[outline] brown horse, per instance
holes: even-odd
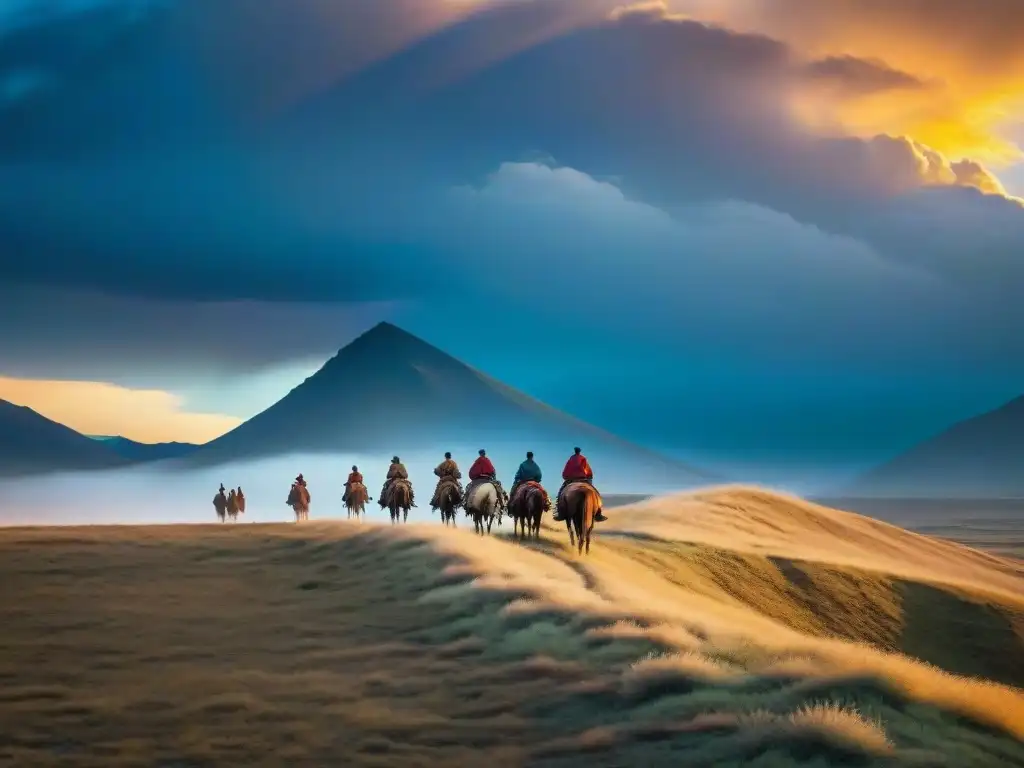
[[[456,526],[456,511],[461,503],[461,499],[458,486],[455,480],[449,479],[444,479],[439,484],[437,493],[442,522],[445,526],[449,525]]]
[[[591,536],[594,525],[594,518],[602,508],[602,500],[599,492],[589,483],[577,482],[571,484],[565,488],[559,503],[565,514],[567,529],[569,533],[570,546],[577,545],[578,553],[582,554],[585,550],[589,555]]]
[[[533,481],[529,481],[517,488],[509,506],[509,513],[513,520],[514,527],[513,536],[518,531],[521,538],[532,534],[536,540],[540,538],[541,517],[550,504],[541,485]]]
[[[235,491],[233,489],[228,493],[227,506],[227,517],[233,522],[237,522],[239,511],[238,499]]]
[[[286,501],[287,505],[292,507],[296,517],[296,522],[308,521],[309,509],[311,498],[309,491],[306,487],[297,483],[293,483]]]
[[[369,496],[368,491],[365,485],[361,483],[352,483],[349,488],[345,497],[345,503],[349,519],[354,513],[358,519],[360,515],[365,514],[365,505],[369,500]]]
[[[412,505],[412,490],[411,483],[405,479],[395,479],[389,491],[388,506],[392,524],[398,523],[401,517],[401,522],[407,522],[408,512]]]
[[[246,509],[246,500],[241,488],[242,487],[238,487],[236,491],[236,501],[239,514],[244,514]]]
[[[223,492],[218,492],[213,499],[213,503],[218,518],[222,523],[225,522],[226,515],[228,504],[227,498]]]

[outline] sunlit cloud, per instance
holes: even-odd
[[[1007,128],[1007,120],[1024,108],[1024,16],[1018,3],[1010,0],[937,0],[927,3],[910,0],[822,0],[813,4],[798,0],[735,0],[717,3],[698,3],[674,0],[666,5],[742,31],[760,32],[783,40],[810,59],[847,56],[879,61],[928,85],[923,88],[886,89],[868,94],[823,94],[819,88],[810,90],[799,112],[816,130],[843,130],[862,136],[882,133],[905,135],[954,159],[966,157],[1000,169],[1024,159],[1018,139]]]
[[[181,398],[173,393],[159,390],[136,390],[101,382],[32,380],[0,377],[0,399],[31,408],[46,417],[88,435],[118,435],[144,443],[177,442],[204,443],[232,429],[241,423],[241,419],[220,414],[189,412]]]

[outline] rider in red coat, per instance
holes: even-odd
[[[469,470],[468,475],[471,481],[485,478],[492,478],[496,475],[496,471],[491,461],[486,455],[485,450],[481,449],[477,458]]]
[[[562,473],[563,483],[557,495],[559,501],[563,491],[572,482],[586,482],[592,484],[593,472],[586,457],[581,453],[581,448],[576,447],[573,454],[567,461]],[[565,520],[560,504],[556,504],[556,510],[553,520],[561,522]],[[600,510],[594,517],[595,522],[602,522],[608,519]]]
[[[507,507],[508,497],[496,475],[496,470],[491,460],[487,457],[484,449],[480,449],[478,457],[469,470],[470,486],[467,487],[465,497],[468,501],[472,493],[471,489],[476,487],[476,484],[482,481],[493,483],[499,495],[499,508],[503,510]]]

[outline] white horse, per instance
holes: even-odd
[[[473,520],[476,532],[483,535],[486,521],[486,533],[490,534],[492,524],[496,516],[499,517],[499,526],[502,509],[497,488],[490,482],[482,482],[467,491],[464,504],[465,511]]]

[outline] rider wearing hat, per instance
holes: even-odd
[[[408,472],[397,455],[392,457],[386,480],[382,489],[378,503],[382,508],[387,506],[387,499],[388,493],[395,480],[408,480]],[[412,506],[416,506],[413,501],[411,485],[410,486],[410,499]]]

